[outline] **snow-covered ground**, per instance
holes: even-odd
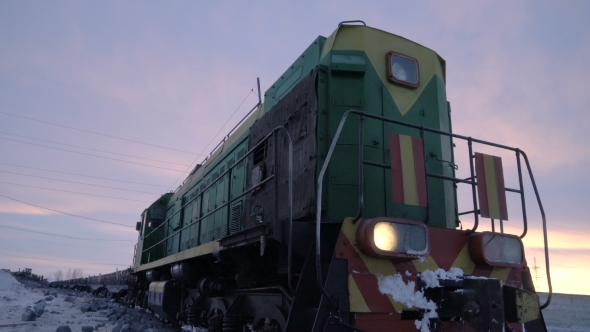
[[[88,294],[67,290],[59,290],[48,288],[39,288],[25,287],[16,280],[7,272],[0,270],[0,332],[8,331],[21,332],[27,331],[54,332],[61,326],[69,326],[72,331],[82,331],[82,326],[88,331],[90,326],[95,331],[109,332],[121,330],[125,323],[130,323],[134,331],[142,332],[159,331],[179,331],[168,328],[158,321],[148,315],[133,309],[121,307],[117,304],[110,303],[105,299],[95,299]],[[561,294],[554,294],[551,304],[543,313],[549,332],[590,332],[590,296]],[[33,321],[22,321],[22,316],[28,309],[33,310],[36,303],[42,301],[46,303],[42,314]],[[94,299],[99,306],[106,308],[95,311],[82,312],[81,308],[83,304]],[[542,303],[547,297],[541,294]]]
[[[25,287],[16,280],[7,272],[0,270],[0,332],[8,331],[21,332],[27,331],[54,332],[61,326],[68,326],[72,332],[83,331],[125,331],[124,325],[127,324],[131,328],[126,331],[146,332],[159,331],[179,331],[169,328],[154,318],[144,313],[134,309],[122,307],[118,304],[110,302],[106,299],[93,298],[90,294],[68,290],[60,290],[49,288],[39,288]],[[23,315],[29,310],[34,311],[36,303],[37,308],[41,308],[44,301],[45,307],[40,311],[41,315],[33,321],[22,321]],[[81,308],[90,301],[94,301],[96,311],[90,311],[82,312]]]
[[[548,327],[549,332],[590,332],[590,296],[584,295],[558,294],[553,294],[551,302],[547,308],[543,310],[543,315]],[[540,297],[543,304],[547,296],[541,293]]]

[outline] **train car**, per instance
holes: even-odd
[[[130,269],[120,270],[106,274],[91,276],[84,278],[80,278],[65,280],[54,281],[49,283],[49,286],[55,288],[71,289],[81,291],[91,292],[93,294],[99,296],[112,298],[118,300],[121,298],[126,296],[131,289],[132,292],[135,288],[136,282],[136,277],[131,273],[134,272]]]
[[[531,181],[542,214],[542,206],[526,154],[518,149],[452,133],[451,110],[446,95],[446,68],[444,59],[432,50],[400,36],[366,26],[362,21],[343,22],[328,38],[318,36],[261,97],[261,101],[238,126],[231,131],[204,162],[196,166],[176,191],[165,194],[144,210],[136,227],[139,233],[132,269],[137,281],[129,294],[138,306],[147,307],[163,319],[190,327],[222,331],[546,331],[540,308],[539,299],[533,287],[521,239],[526,234],[527,222],[523,180]],[[504,233],[504,222],[508,220],[508,210],[524,223],[522,234]],[[466,147],[464,165],[470,177],[457,178],[456,146]],[[477,231],[484,220],[494,226],[491,231]],[[472,220],[473,227],[464,230],[460,217]],[[516,188],[507,187],[508,175],[516,177]],[[506,154],[514,156],[516,161],[501,163]],[[504,167],[515,165],[515,169],[504,172]],[[464,187],[468,195],[457,194]]]

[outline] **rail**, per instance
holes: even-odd
[[[535,194],[542,218],[546,272],[549,292],[546,302],[540,306],[542,310],[547,307],[551,301],[552,293],[548,247],[546,218],[540,197],[528,158],[523,150],[490,142],[405,122],[367,113],[362,111],[351,109],[344,113],[342,117],[318,176],[316,219],[316,263],[318,284],[323,293],[327,295],[323,285],[323,279],[321,269],[321,254],[320,250],[321,232],[321,216],[322,196],[324,177],[344,125],[350,114],[359,115],[359,207],[354,222],[358,221],[362,216],[364,211],[364,165],[391,169],[391,165],[376,163],[364,159],[364,118],[370,118],[419,130],[420,136],[424,142],[424,133],[428,132],[463,140],[467,140],[470,164],[470,178],[462,179],[426,172],[428,177],[472,185],[473,210],[459,213],[457,215],[474,214],[474,225],[472,229],[465,231],[469,233],[475,232],[479,224],[476,190],[477,185],[474,168],[472,143],[477,143],[515,152],[517,164],[519,184],[519,189],[505,188],[506,191],[520,194],[523,217],[523,231],[519,238],[523,238],[527,234],[528,226],[520,157],[524,159]],[[428,223],[428,205],[426,205],[426,223]],[[424,160],[424,168],[426,171],[426,154]],[[501,231],[503,231],[503,224],[500,220]]]

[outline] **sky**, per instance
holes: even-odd
[[[256,77],[264,92],[318,35],[329,36],[341,21],[360,19],[372,27],[394,33],[431,48],[446,60],[447,96],[452,106],[453,132],[520,148],[528,154],[547,218],[553,290],[559,293],[590,294],[590,270],[585,263],[590,260],[590,227],[587,217],[590,151],[589,147],[590,71],[590,2],[584,1],[346,1],[174,1],[119,1],[1,1],[0,9],[0,268],[17,269],[27,267],[50,278],[54,271],[81,268],[86,276],[129,267],[138,235],[134,227],[142,211],[160,195],[177,187],[195,163],[201,161],[230,129],[257,103]],[[547,291],[540,215],[529,181],[525,182],[529,229],[523,243],[539,291]],[[506,231],[520,235],[524,226],[509,194],[510,220],[505,223]],[[458,155],[459,173],[469,168]],[[502,155],[508,169],[515,157]],[[507,171],[507,186],[515,187],[511,173]],[[473,225],[467,216],[463,227]],[[482,231],[490,227],[482,221]]]

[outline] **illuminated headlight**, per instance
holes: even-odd
[[[469,244],[469,249],[472,260],[476,263],[485,264],[492,266],[513,267],[519,267],[523,265],[524,261],[523,246],[519,237],[513,235],[488,232],[475,234],[470,237]]]
[[[359,224],[356,234],[356,243],[360,250],[367,255],[384,258],[394,258],[413,259],[428,254],[428,232],[426,226],[421,223],[408,220],[379,217],[377,218],[364,220]]]

